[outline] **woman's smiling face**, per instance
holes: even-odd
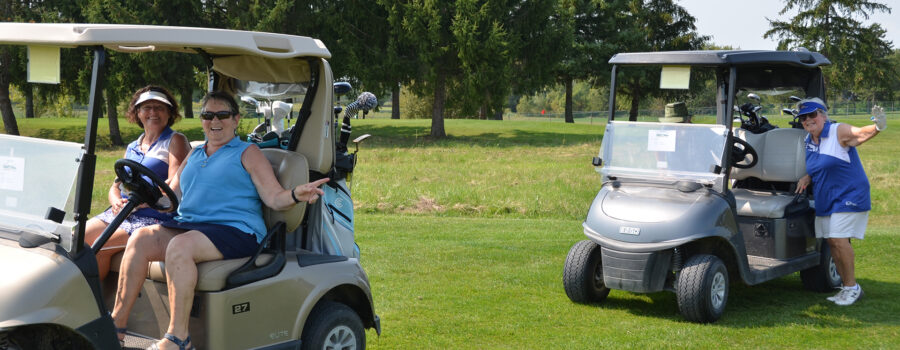
[[[202,118],[202,126],[208,140],[217,144],[223,144],[228,142],[234,137],[238,124],[239,118],[239,114],[235,114],[230,117],[223,119],[216,117],[210,119]],[[203,112],[233,112],[227,102],[216,99],[209,99],[203,109]]]
[[[823,129],[825,120],[823,111],[817,110],[815,112],[800,116],[799,118],[805,130],[811,134],[817,140]]]

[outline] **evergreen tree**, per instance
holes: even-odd
[[[788,22],[770,20],[771,29],[764,34],[764,38],[779,38],[778,48],[783,50],[801,47],[822,53],[832,61],[832,65],[823,69],[831,95],[845,94],[852,99],[864,91],[869,91],[873,98],[890,95],[891,77],[897,77],[897,67],[889,63],[888,57],[891,53],[892,43],[885,40],[886,31],[878,24],[864,26],[857,18],[868,19],[870,14],[876,12],[890,12],[890,7],[877,2],[866,0],[785,0],[785,7],[778,13],[782,15],[795,8],[799,9],[799,13]]]

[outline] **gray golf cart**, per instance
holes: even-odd
[[[200,55],[208,62],[209,89],[274,100],[294,95],[300,106],[294,125],[278,132],[276,146],[262,149],[285,188],[335,174],[334,96],[330,54],[321,41],[307,37],[257,32],[198,28],[124,25],[0,23],[0,44],[29,46],[29,74],[46,82],[59,76],[59,55],[92,52],[94,57],[84,144],[0,135],[0,198],[0,327],[0,347],[12,349],[44,349],[119,348],[116,332],[108,312],[112,304],[119,260],[113,258],[113,273],[104,281],[99,281],[95,255],[124,217],[117,217],[92,247],[84,239],[85,223],[89,216],[95,174],[97,129],[108,51],[153,55],[156,50]],[[312,214],[321,215],[320,201],[313,205],[299,204],[286,211],[265,210],[265,221],[270,229],[260,250],[250,258],[201,263],[190,321],[191,341],[196,348],[221,349],[320,349],[329,348],[364,349],[366,327],[380,332],[380,320],[375,313],[368,279],[358,259],[358,251],[347,249],[347,254],[326,253],[310,246],[323,234],[321,225],[310,224]],[[153,262],[129,321],[126,347],[145,347],[166,333],[169,309],[163,264]],[[136,163],[119,160],[114,169],[132,195],[122,214],[142,203],[172,211],[178,204],[167,185]],[[149,175],[150,184],[137,175]]]
[[[764,94],[769,100],[787,102],[789,93],[825,99],[824,82],[820,67],[831,63],[820,54],[806,51],[687,51],[683,52],[629,53],[616,54],[610,61],[612,68],[609,118],[599,156],[592,160],[603,180],[582,227],[588,239],[574,244],[566,259],[563,280],[566,293],[573,302],[592,303],[603,301],[612,288],[639,293],[674,291],[681,314],[692,322],[714,322],[722,316],[727,302],[730,282],[739,281],[751,286],[800,271],[803,287],[823,293],[837,287],[840,282],[827,243],[814,237],[814,202],[804,194],[794,194],[795,182],[805,174],[804,130],[790,127],[767,130],[733,127],[738,103],[745,94],[757,100]],[[644,110],[636,121],[615,121],[616,82],[618,69],[636,69],[659,74],[661,96],[689,98],[702,94],[702,87],[716,90],[707,92],[710,102],[715,95],[715,123],[657,123],[658,116]],[[683,92],[690,86],[700,87],[701,93]]]

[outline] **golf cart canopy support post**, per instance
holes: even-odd
[[[97,46],[94,50],[94,58],[90,88],[88,111],[89,115],[87,122],[84,148],[86,148],[79,167],[78,179],[79,183],[76,187],[75,201],[74,205],[76,228],[73,242],[72,253],[77,256],[84,249],[85,227],[91,205],[91,200],[96,162],[95,148],[97,135],[97,125],[102,113],[100,107],[106,64],[106,53],[103,47]]]

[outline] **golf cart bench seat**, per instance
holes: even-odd
[[[280,149],[268,148],[261,150],[272,166],[279,183],[286,188],[291,188],[309,182],[309,168],[305,155]],[[228,276],[251,258],[244,258],[204,262],[197,265],[198,271],[198,280],[195,290],[200,291],[218,291],[225,288]],[[270,230],[279,222],[285,222],[285,232],[293,232],[300,224],[304,217],[306,209],[306,202],[301,202],[284,211],[275,211],[263,205],[263,212],[266,225]],[[151,262],[148,277],[156,282],[166,282],[164,262]],[[270,263],[275,255],[270,253],[262,253],[257,259],[255,266],[260,267]],[[256,280],[268,277],[261,275]],[[118,263],[114,261],[112,265],[118,267]],[[277,240],[278,236],[271,239]]]
[[[799,129],[775,129],[759,134],[754,134],[742,129],[735,129],[735,136],[747,141],[757,152],[759,159],[756,165],[748,169],[732,168],[732,179],[741,180],[754,177],[763,181],[796,183],[805,173],[805,151],[804,140],[806,132]],[[731,190],[735,197],[738,215],[771,218],[780,218],[785,216],[785,209],[793,202],[795,197],[794,193],[782,191],[776,191],[764,188],[754,189],[736,188]]]

